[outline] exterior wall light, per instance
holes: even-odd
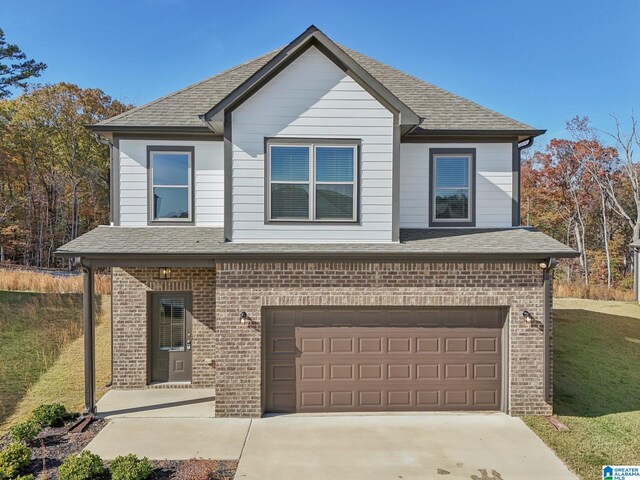
[[[532,321],[533,317],[531,313],[528,311],[526,310],[522,312],[522,316],[523,316],[525,322],[529,323]]]
[[[243,310],[240,314],[240,321],[243,325],[245,323],[248,317],[247,313],[244,311]]]
[[[167,267],[161,267],[159,270],[159,278],[164,279],[170,279],[171,277],[171,269]]]

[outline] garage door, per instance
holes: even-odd
[[[266,410],[272,412],[296,412],[474,410],[499,410],[501,401],[501,337],[506,311],[498,308],[448,309],[335,309],[308,308],[298,309],[266,310]]]

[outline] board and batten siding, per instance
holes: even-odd
[[[402,143],[401,147],[400,160],[400,217],[399,222],[401,228],[429,228],[429,148],[476,148],[476,227],[481,228],[512,227],[512,196],[513,184],[512,143],[472,143],[432,144]]]
[[[311,47],[247,100],[232,112],[232,206],[233,210],[232,237],[233,242],[392,242],[392,178],[393,114],[316,48]],[[265,224],[265,137],[330,138],[361,139],[360,178],[360,224]]]
[[[222,227],[224,222],[224,158],[222,141],[182,140],[147,140],[119,139],[119,206],[121,226],[146,226],[148,222],[147,146],[182,146],[194,148],[195,183],[194,187],[195,203],[195,226]]]

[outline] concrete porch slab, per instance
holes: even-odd
[[[176,388],[171,389],[112,390],[107,393],[97,402],[97,417],[110,419],[123,418],[213,418],[215,411],[215,391],[210,389]]]
[[[251,422],[249,419],[195,418],[123,418],[113,418],[85,448],[107,460],[111,460],[118,456],[131,453],[154,460],[182,460],[196,458],[222,460],[236,460],[240,457]]]

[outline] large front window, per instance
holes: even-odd
[[[447,226],[469,225],[473,223],[473,199],[474,156],[472,152],[454,151],[443,151],[432,152],[431,161],[431,173],[432,177],[431,192],[431,224],[436,226],[440,224]]]
[[[269,143],[268,177],[269,181],[269,220],[280,221],[355,221],[357,206],[357,146],[353,143],[347,144],[327,141],[307,144],[297,144]]]
[[[191,205],[192,151],[150,151],[151,200],[151,220],[161,222],[173,221],[180,222],[189,222],[192,218]]]

